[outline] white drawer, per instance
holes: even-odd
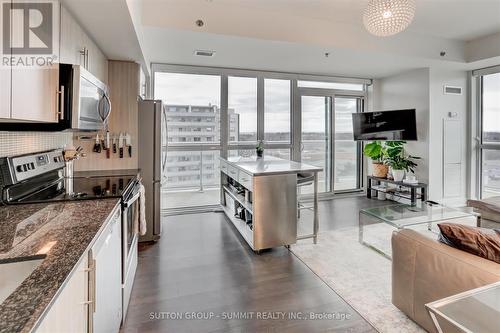
[[[238,172],[239,170],[235,167],[231,165],[228,164],[227,167],[227,175],[235,180],[238,180]]]
[[[226,162],[222,161],[220,161],[220,168],[221,172],[226,173],[224,174],[228,174],[228,164]]]
[[[240,170],[239,172],[238,181],[238,182],[248,190],[251,191],[253,190],[253,176]]]

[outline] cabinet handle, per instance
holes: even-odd
[[[83,67],[86,68],[87,68],[86,60],[87,54],[86,47],[83,47],[83,49],[79,51],[80,55],[83,56]]]
[[[58,99],[58,103],[60,103],[58,107],[58,116],[60,120],[64,120],[65,104],[65,88],[64,86],[60,86],[60,90],[58,92],[57,90]]]
[[[88,311],[90,312],[90,316],[92,319],[92,313],[95,313],[96,307],[96,262],[94,258],[91,257],[93,257],[92,250],[90,252],[89,265],[88,269],[85,270],[89,272],[89,292],[88,290],[89,299],[86,303],[93,306],[92,307],[92,311]]]
[[[89,72],[90,71],[89,64],[90,64],[89,57],[89,51],[87,47],[86,50],[86,68]]]

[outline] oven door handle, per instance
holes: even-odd
[[[123,203],[123,207],[126,208],[130,207],[134,202],[138,200],[140,196],[140,192],[137,192],[134,196],[125,202]]]

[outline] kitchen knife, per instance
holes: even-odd
[[[128,149],[128,153],[129,157],[132,157],[132,150],[131,141],[131,137],[129,133],[126,133],[125,137],[126,141],[126,145]]]
[[[97,132],[96,137],[95,143],[93,148],[93,152],[97,153],[101,153],[101,149],[102,149],[99,137],[99,135]]]
[[[111,151],[110,140],[110,134],[108,130],[106,133],[105,144],[106,154],[106,158],[110,158]]]
[[[115,155],[117,152],[117,142],[116,144],[117,137],[115,133],[112,138],[113,152]]]
[[[122,133],[120,133],[118,141],[119,149],[119,157],[122,158],[124,157],[124,150],[123,145],[124,137]]]

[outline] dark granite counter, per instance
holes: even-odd
[[[70,275],[73,269],[93,243],[104,227],[106,221],[120,200],[119,199],[91,200],[72,202],[48,203],[7,206],[0,206],[0,263],[5,262],[23,261],[29,258],[44,258],[44,260],[0,306],[0,332],[30,332],[38,321]]]

